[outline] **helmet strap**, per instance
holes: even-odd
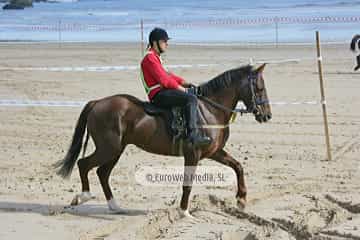
[[[159,40],[156,41],[156,42],[159,53],[159,56],[162,52],[163,54],[163,51],[160,47]]]

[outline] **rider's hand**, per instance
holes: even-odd
[[[177,89],[178,90],[183,91],[181,92],[186,92],[186,90],[183,86],[179,85]]]
[[[188,87],[190,88],[186,88],[186,93],[194,95],[197,95],[197,88],[195,87]]]
[[[187,82],[185,81],[182,85],[183,87],[188,88],[195,86],[195,85],[189,82]]]

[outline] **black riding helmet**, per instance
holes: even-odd
[[[150,32],[149,37],[149,46],[153,47],[153,42],[155,41],[160,52],[160,53],[164,52],[160,49],[159,45],[159,41],[161,40],[165,40],[166,41],[170,39],[168,36],[167,32],[164,29],[160,28],[155,28]]]

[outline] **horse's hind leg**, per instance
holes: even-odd
[[[185,152],[184,157],[185,162],[184,167],[184,173],[183,190],[180,205],[181,211],[183,216],[191,219],[195,219],[189,212],[189,199],[195,174],[199,159],[199,153],[194,150],[189,150]]]
[[[112,211],[120,212],[122,210],[121,209],[117,204],[113,197],[113,196],[110,185],[109,184],[109,179],[111,172],[118,161],[120,156],[125,148],[122,148],[115,153],[107,157],[107,158],[111,160],[107,162],[101,166],[97,169],[97,174],[99,178],[102,187],[107,201],[109,209]]]
[[[93,168],[99,165],[97,161],[97,153],[96,151],[87,157],[79,159],[78,164],[77,162],[78,165],[80,176],[82,187],[82,193],[75,196],[71,203],[71,205],[79,205],[84,203],[94,198],[94,197],[90,192],[89,182],[88,177],[88,172]]]

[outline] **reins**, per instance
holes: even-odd
[[[247,109],[241,108],[231,109],[213,101],[210,99],[204,96],[200,95],[198,95],[198,97],[211,105],[226,112],[228,112],[232,113],[232,114],[228,123],[229,124],[206,124],[201,126],[201,128],[212,129],[220,129],[228,127],[230,124],[234,123],[237,115],[239,112],[241,115],[241,116],[245,113],[250,113]]]
[[[233,113],[235,114],[240,113],[241,115],[247,113],[251,113],[251,112],[244,108],[239,108],[231,109],[225,106],[213,101],[210,99],[204,96],[200,95],[198,95],[198,97],[211,105],[226,112]]]

